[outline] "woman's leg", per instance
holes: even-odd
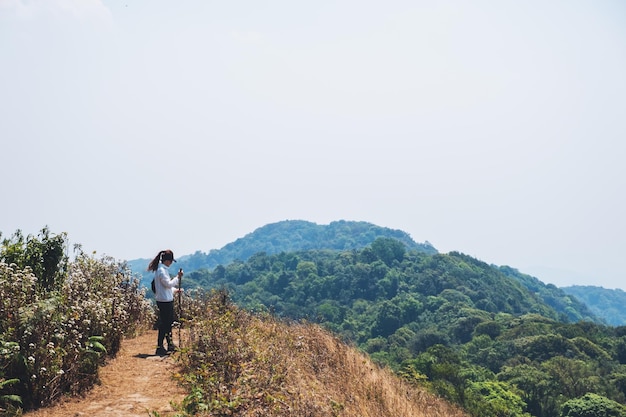
[[[174,351],[175,347],[172,340],[172,327],[174,319],[174,303],[170,302],[167,308],[168,310],[166,319],[167,321],[167,325],[165,329],[165,336],[168,346],[168,351]]]
[[[163,343],[166,337],[170,335],[173,321],[173,312],[174,314],[173,302],[157,302],[157,306],[159,310],[159,315],[160,319],[157,345],[157,349],[163,348]]]

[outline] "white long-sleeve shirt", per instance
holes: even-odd
[[[169,269],[166,265],[161,263],[155,273],[155,297],[156,301],[163,302],[169,302],[173,301],[174,288],[176,288],[179,284],[179,280],[178,276],[170,277]]]

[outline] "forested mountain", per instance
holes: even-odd
[[[315,249],[346,250],[362,248],[370,244],[378,237],[386,237],[395,239],[402,242],[408,249],[416,250],[427,253],[437,253],[436,249],[429,243],[417,243],[405,232],[378,226],[367,222],[347,221],[343,220],[332,222],[327,225],[319,225],[312,222],[300,220],[288,220],[265,225],[221,248],[212,250],[207,254],[197,252],[192,255],[183,257],[179,260],[186,262],[190,269],[213,268],[218,265],[225,265],[235,260],[245,261],[251,256],[260,252],[271,254]]]
[[[184,288],[227,288],[238,304],[252,311],[268,311],[278,316],[319,322],[346,340],[356,344],[376,361],[388,366],[413,383],[423,384],[436,393],[462,406],[474,416],[564,417],[583,416],[586,411],[601,408],[616,416],[626,416],[626,328],[609,326],[573,295],[508,266],[489,265],[462,253],[439,254],[429,243],[417,244],[405,233],[360,222],[335,222],[325,227],[302,221],[287,221],[264,226],[219,250],[180,257],[178,266],[186,268]],[[143,269],[149,260],[140,260]]]
[[[613,290],[595,286],[569,286],[561,289],[566,293],[574,296],[585,303],[594,314],[606,321],[606,323],[617,326],[626,325],[626,292],[620,289]]]
[[[211,269],[219,265],[225,265],[236,260],[245,261],[256,253],[263,252],[267,254],[313,249],[345,250],[362,248],[372,243],[377,237],[389,237],[403,242],[408,250],[415,250],[433,255],[438,252],[429,242],[417,243],[405,232],[378,226],[366,222],[348,221],[342,220],[323,225],[301,220],[289,220],[265,225],[219,249],[213,249],[206,253],[198,251],[190,255],[179,256],[177,266],[184,268],[187,273],[201,269]],[[573,321],[592,315],[612,325],[626,325],[626,294],[620,290],[608,290],[601,288],[588,286],[559,288],[551,284],[545,284],[536,278],[522,273],[508,266],[493,266],[503,273],[517,280],[532,292],[538,295],[547,304]],[[141,275],[143,285],[148,287],[152,274],[145,271],[150,259],[136,259],[127,262],[134,273]]]
[[[256,253],[245,262],[238,260],[226,266],[220,265],[212,271],[206,269],[191,272],[185,277],[189,286],[208,287],[226,286],[235,290],[235,299],[245,300],[248,305],[256,304],[270,306],[278,313],[288,312],[290,317],[312,317],[316,315],[314,303],[329,299],[344,305],[350,305],[357,300],[377,301],[394,298],[400,293],[409,293],[414,297],[442,296],[470,302],[471,306],[492,313],[524,314],[535,313],[561,322],[590,321],[601,322],[584,304],[551,285],[545,285],[535,278],[522,274],[510,267],[496,267],[457,252],[446,254],[431,254],[407,250],[403,243],[390,238],[378,238],[365,249],[344,251],[318,250],[288,252],[272,255],[262,252]],[[280,295],[281,301],[272,304],[272,295]]]
[[[326,225],[319,225],[312,222],[300,220],[287,220],[279,222],[265,225],[219,249],[213,249],[206,253],[198,251],[191,255],[177,256],[177,267],[182,267],[187,272],[202,269],[211,269],[219,265],[226,265],[236,260],[245,261],[255,253],[262,252],[269,254],[316,249],[341,250],[359,249],[371,244],[377,237],[386,237],[395,239],[403,243],[407,249],[432,254],[438,252],[429,242],[417,243],[406,232],[379,226],[366,222],[339,220]],[[131,269],[143,276],[143,284],[149,283],[151,274],[145,272],[150,259],[136,259],[127,262]]]
[[[513,278],[518,281],[531,292],[535,294],[539,297],[548,305],[567,317],[567,320],[573,321],[586,320],[603,321],[605,317],[592,309],[586,304],[582,298],[577,298],[576,294],[569,293],[563,289],[557,287],[552,284],[545,284],[538,279],[529,275],[522,273],[515,269],[508,266],[499,266],[498,269],[506,275]],[[608,323],[611,324],[619,324],[617,323]]]
[[[207,288],[224,287],[230,290],[235,301],[246,309],[270,311],[279,316],[317,321],[345,339],[355,343],[379,363],[387,365],[414,383],[424,384],[438,394],[461,405],[474,416],[566,417],[587,415],[562,412],[575,407],[590,409],[597,406],[617,411],[605,415],[626,416],[626,332],[626,328],[606,326],[573,298],[560,299],[560,292],[514,270],[492,266],[461,253],[433,254],[409,250],[399,240],[381,237],[365,248],[341,251],[313,250],[273,254],[257,253],[246,260],[188,273],[186,285]],[[554,296],[552,306],[543,301]]]
[[[393,239],[401,242],[406,250],[429,254],[439,253],[429,242],[417,243],[405,232],[374,225],[367,222],[347,221],[343,220],[332,222],[327,225],[318,225],[311,222],[299,220],[287,220],[263,226],[220,249],[213,249],[208,254],[198,251],[191,255],[179,256],[177,266],[183,268],[189,277],[190,272],[205,269],[212,269],[219,265],[227,265],[234,261],[245,261],[257,253],[263,253],[267,255],[307,250],[322,250],[341,251],[364,248],[380,237]],[[583,319],[599,320],[585,305],[572,296],[552,285],[546,285],[536,278],[523,274],[508,266],[492,266],[505,274],[515,279],[550,306],[559,314],[563,315],[563,319],[575,321]],[[131,269],[142,276],[142,283],[147,287],[153,275],[145,270],[150,259],[139,259],[128,262]]]

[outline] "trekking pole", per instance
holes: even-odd
[[[179,303],[178,310],[178,319],[179,323],[178,330],[179,342],[179,346],[178,344],[179,349],[182,349],[181,329],[182,327],[182,274],[183,270],[181,267],[179,271],[181,273],[179,277],[179,284],[178,299]]]

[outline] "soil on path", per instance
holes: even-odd
[[[156,411],[161,416],[170,416],[175,414],[170,402],[180,403],[186,394],[172,378],[172,374],[177,370],[175,359],[169,356],[164,357],[154,356],[157,332],[148,332],[141,336],[123,341],[118,355],[99,371],[101,383],[95,386],[83,397],[65,400],[55,406],[25,413],[23,417],[78,417],[87,416],[110,417],[148,417],[151,411]]]

